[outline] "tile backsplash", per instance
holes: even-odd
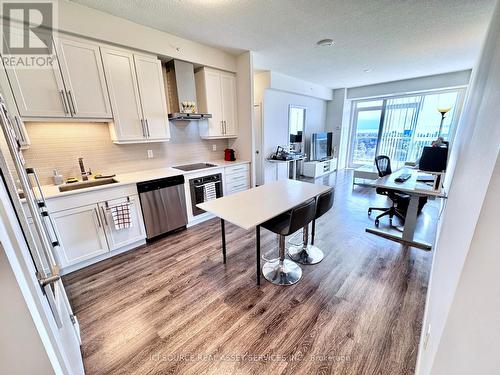
[[[36,169],[42,184],[52,184],[53,169],[57,169],[65,178],[72,177],[81,178],[77,159],[83,156],[86,169],[91,169],[93,173],[117,174],[164,167],[185,163],[223,159],[224,151],[228,144],[226,139],[216,140],[202,140],[199,136],[197,122],[193,121],[188,123],[176,122],[170,122],[171,140],[167,142],[119,145],[112,143],[107,123],[26,123],[27,131],[31,141],[31,147],[23,152],[27,165]],[[152,150],[154,156],[151,160],[147,156],[147,150]],[[212,145],[216,145],[217,151],[212,151]]]

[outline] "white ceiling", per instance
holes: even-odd
[[[476,59],[492,13],[495,0],[126,0],[71,0],[78,3],[145,25],[182,37],[237,53],[243,50],[251,50],[256,52],[254,63],[256,69],[270,69],[332,88],[349,87],[467,69],[472,67]],[[337,44],[333,47],[319,47],[314,44],[323,38],[332,38]],[[363,71],[371,68],[369,74]]]

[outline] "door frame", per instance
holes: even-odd
[[[265,183],[264,178],[264,166],[263,147],[264,143],[263,110],[263,102],[253,104],[254,118],[254,124],[253,128],[254,134],[254,139],[255,171],[255,186],[263,185]],[[258,137],[259,131],[260,129],[260,137]],[[257,154],[257,150],[259,153]]]

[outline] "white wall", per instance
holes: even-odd
[[[332,89],[316,84],[302,80],[273,71],[269,72],[270,76],[270,88],[284,91],[301,95],[309,96],[325,100],[332,100]]]
[[[499,373],[500,369],[499,343],[500,337],[500,281],[499,276],[500,254],[499,250],[500,238],[498,209],[500,205],[500,157],[499,157],[484,201],[471,245],[469,249],[439,346],[434,361],[432,369],[432,374],[443,374],[466,375],[472,374],[495,375]]]
[[[326,127],[326,101],[319,99],[301,95],[294,94],[272,89],[267,89],[264,94],[263,107],[263,122],[264,144],[263,148],[264,156],[268,157],[271,153],[275,151],[278,145],[288,145],[288,106],[291,104],[306,107],[305,143],[306,147],[310,141],[310,133],[325,131]],[[275,179],[275,164],[264,162],[264,177],[266,183]],[[279,174],[280,178],[286,178],[287,172],[285,165],[280,165],[280,169]]]
[[[134,23],[130,21],[65,0],[60,0],[58,4],[58,29],[63,31],[85,36],[112,43],[149,52],[160,55],[184,60],[199,64],[230,71],[236,72],[237,68],[236,57],[224,51],[182,38],[154,29]],[[186,22],[196,22],[187,18]],[[168,18],[164,21],[168,23]]]
[[[251,176],[252,186],[255,182],[255,160],[253,134],[253,116],[254,118],[253,101],[254,94],[253,85],[253,71],[252,52],[246,52],[237,57],[237,97],[238,119],[238,138],[229,141],[229,147],[236,149],[236,158],[252,161]]]
[[[490,217],[489,209],[483,204],[492,205],[491,197],[484,200],[489,187],[495,193],[496,185],[492,177],[500,148],[500,47],[500,7],[497,5],[479,63],[474,74],[450,159],[450,172],[446,178],[453,177],[445,209],[440,220],[429,286],[416,374],[454,374],[453,368],[486,368],[494,362],[496,357],[474,356],[477,351],[487,353],[489,341],[481,333],[483,323],[490,329],[497,343],[500,339],[500,332],[495,331],[494,321],[479,322],[474,326],[481,308],[495,308],[499,295],[495,294],[493,286],[486,286],[483,273],[490,270],[498,277],[500,260],[497,241],[494,262],[489,264],[487,243],[482,240],[472,242],[478,238],[483,239],[489,229],[477,226],[484,223],[479,216]],[[467,356],[453,356],[457,364],[450,363],[449,355],[453,350],[457,353],[469,351]],[[500,228],[499,216],[498,212],[491,218],[494,231]],[[478,296],[474,299],[469,298],[468,289],[473,285]],[[469,313],[459,311],[468,298]],[[498,211],[499,204],[498,195],[494,195],[493,207]],[[430,324],[431,330],[427,345],[425,335]],[[464,326],[462,334],[453,330],[458,326]],[[483,302],[476,309],[477,297]],[[484,311],[484,318],[489,318],[489,311]],[[453,344],[449,338],[460,340]],[[479,370],[472,373],[484,373]],[[496,307],[496,318],[499,313]],[[446,368],[451,371],[440,371]],[[484,206],[486,211],[480,212]],[[479,252],[485,253],[478,257]],[[471,335],[474,330],[479,331]]]
[[[464,70],[466,71],[453,72],[404,80],[394,81],[371,85],[348,88],[346,95],[347,99],[357,99],[389,95],[410,93],[414,92],[434,90],[446,88],[465,87],[469,82],[471,74],[471,70]]]
[[[345,140],[343,140],[342,135],[348,133],[349,121],[344,121],[346,111],[349,111],[348,104],[345,99],[346,89],[337,89],[333,91],[333,100],[327,102],[326,127],[327,131],[333,132],[333,140],[332,145],[334,149],[334,156],[339,157],[338,164],[339,169],[344,168],[345,164],[344,150],[345,146],[341,147],[341,144],[345,143]]]

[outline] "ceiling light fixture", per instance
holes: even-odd
[[[315,43],[319,46],[326,47],[330,47],[334,45],[336,43],[331,39],[323,39]]]
[[[368,68],[363,70],[365,73],[368,73],[372,71],[372,69],[371,68]]]

